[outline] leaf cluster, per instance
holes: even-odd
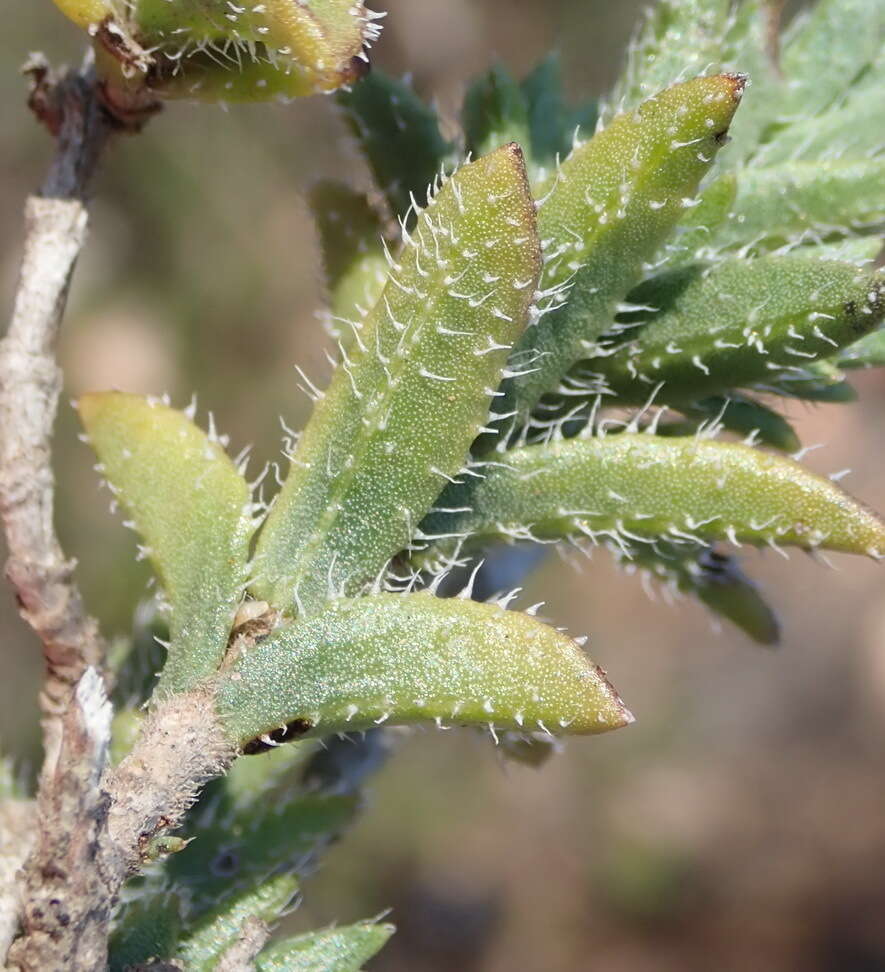
[[[468,725],[503,734],[509,751],[567,733],[595,734],[627,725],[633,717],[577,640],[526,612],[507,611],[513,594],[471,601],[483,557],[499,543],[566,544],[583,551],[605,546],[628,568],[693,596],[764,644],[779,637],[775,615],[722,544],[885,555],[885,523],[835,485],[784,456],[801,445],[777,403],[851,399],[844,369],[882,364],[885,281],[875,266],[885,209],[885,148],[872,120],[882,112],[882,23],[875,2],[822,0],[783,35],[779,71],[770,62],[762,12],[755,1],[663,0],[648,16],[594,135],[583,126],[597,111],[567,106],[553,58],[519,83],[498,65],[468,89],[460,140],[444,139],[434,111],[407,85],[376,72],[337,99],[376,179],[376,199],[343,185],[322,184],[312,195],[326,268],[333,374],[325,389],[300,376],[315,405],[310,422],[284,443],[288,466],[270,503],[225,452],[225,439],[162,400],[115,393],[87,394],[78,407],[105,478],[143,539],[171,609],[166,661],[154,698],[210,684],[229,742],[263,761],[259,772],[245,759],[204,799],[191,822],[199,843],[176,854],[120,924],[119,967],[159,954],[211,969],[248,914],[274,920],[297,894],[297,874],[355,810],[354,796],[311,791],[296,766],[315,738],[391,724]],[[256,967],[356,969],[390,932],[371,923],[273,945]]]

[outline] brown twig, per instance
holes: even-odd
[[[72,575],[74,565],[62,552],[53,525],[53,484],[50,443],[61,385],[61,373],[55,360],[55,346],[73,268],[85,239],[87,226],[86,190],[113,125],[92,96],[90,80],[82,74],[73,74],[52,85],[43,64],[30,67],[36,81],[31,103],[50,127],[57,127],[58,149],[40,195],[29,198],[25,208],[26,237],[21,273],[9,330],[0,347],[0,506],[9,552],[6,574],[14,589],[21,613],[43,643],[47,669],[42,698],[47,772],[53,771],[60,743],[60,727],[74,687],[88,666],[101,667],[104,651],[96,623],[86,613]]]
[[[90,74],[70,74],[56,82],[39,59],[27,66],[33,80],[31,107],[58,138],[57,151],[41,193],[28,199],[25,210],[26,236],[21,273],[10,327],[0,346],[0,507],[9,553],[5,573],[15,592],[20,611],[42,642],[46,666],[41,702],[45,754],[37,802],[36,847],[25,870],[23,900],[30,902],[48,867],[75,874],[85,848],[73,845],[70,835],[84,831],[82,814],[94,808],[99,798],[94,746],[82,719],[82,707],[74,704],[74,691],[86,671],[100,669],[105,651],[95,621],[87,615],[72,575],[74,564],[64,556],[53,526],[53,483],[50,443],[61,385],[61,374],[55,360],[55,346],[73,268],[85,238],[87,226],[85,199],[90,179],[114,125],[92,96],[93,84]],[[60,921],[68,915],[63,895],[55,903]]]
[[[782,18],[786,0],[766,0],[764,8],[765,26],[766,52],[771,66],[777,76],[782,78],[781,57],[780,45]]]

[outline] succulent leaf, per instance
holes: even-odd
[[[839,368],[864,368],[885,366],[885,330],[880,329],[868,335],[848,347],[839,359]]]
[[[881,155],[885,147],[881,133],[885,128],[885,101],[882,97],[881,81],[851,90],[842,104],[825,114],[810,118],[801,115],[754,153],[753,165],[770,166],[784,162],[805,160],[814,161],[869,158]]]
[[[731,622],[757,643],[770,646],[777,645],[780,639],[780,627],[777,617],[754,583],[746,577],[734,558],[709,548],[684,548],[659,542],[653,547],[633,545],[626,554],[620,555],[620,562],[628,571],[641,570],[680,592],[697,598],[714,614]]]
[[[256,594],[285,610],[316,611],[335,593],[351,594],[377,575],[391,557],[408,544],[415,527],[446,482],[461,470],[471,443],[488,417],[490,398],[501,379],[511,345],[523,330],[537,279],[539,258],[533,207],[518,146],[510,145],[459,170],[424,210],[378,303],[366,319],[358,346],[345,354],[300,440],[288,478],[260,535],[255,557]]]
[[[78,403],[80,417],[112,490],[130,513],[172,607],[168,653],[160,684],[163,691],[181,691],[215,670],[223,657],[237,604],[244,588],[248,547],[253,530],[250,490],[215,436],[204,433],[186,415],[158,401],[131,394],[113,392],[82,395]]]
[[[185,836],[194,838],[185,849],[168,858],[165,863],[166,879],[187,890],[192,919],[207,915],[224,899],[238,889],[252,892],[274,875],[290,876],[303,871],[311,856],[335,837],[351,820],[357,808],[356,798],[349,796],[305,794],[270,800],[265,794],[252,801],[233,808],[224,804],[191,820]]]
[[[378,214],[365,194],[353,190],[343,184],[327,181],[316,184],[310,195],[310,204],[319,232],[329,307],[328,332],[348,349],[355,341],[354,331],[360,329],[363,320],[380,296],[387,278],[388,268],[382,239],[383,229]]]
[[[667,89],[632,112],[620,116],[585,144],[576,148],[549,181],[535,191],[539,199],[538,230],[546,253],[542,286],[558,302],[526,334],[516,349],[522,360],[532,360],[524,375],[514,379],[511,391],[515,409],[524,417],[575,362],[586,356],[587,346],[607,328],[617,303],[641,278],[643,267],[675,227],[724,139],[744,87],[743,77],[724,75],[698,79]],[[570,287],[567,302],[562,297],[563,287]]]
[[[361,77],[369,69],[364,51],[378,35],[377,15],[365,8],[363,0],[272,0],[239,6],[220,0],[128,0],[124,5],[112,0],[57,0],[59,8],[94,37],[99,72],[110,86],[109,101],[121,103],[141,90],[163,98],[183,97],[203,100],[254,101],[332,91]]]
[[[564,99],[559,56],[551,53],[538,63],[521,84],[528,111],[530,155],[536,166],[558,164],[558,157],[565,157],[572,147],[573,141],[580,130],[586,133],[594,131],[598,114],[596,104],[589,102],[576,108],[569,108]]]
[[[734,174],[726,173],[706,187],[698,198],[697,205],[686,210],[676,230],[677,235],[665,246],[663,265],[677,265],[685,260],[697,260],[700,254],[716,250],[715,236],[717,229],[730,217],[737,193],[737,180]]]
[[[412,197],[423,200],[429,186],[435,182],[454,147],[441,135],[436,111],[423,102],[407,82],[393,79],[375,70],[352,90],[340,92],[337,98],[344,111],[345,117],[365,154],[378,186],[387,199],[393,215],[404,219],[412,204]]]
[[[627,60],[609,101],[616,112],[623,112],[636,107],[644,100],[686,76],[720,68],[723,52],[722,42],[729,24],[730,0],[658,0],[648,13],[638,33],[629,46]]]
[[[788,421],[781,415],[758,401],[741,395],[732,394],[727,397],[715,396],[680,406],[680,410],[706,424],[717,423],[727,430],[745,438],[751,437],[756,441],[773,446],[787,453],[797,452],[801,445],[798,436]]]
[[[442,552],[467,537],[467,546],[500,539],[552,540],[583,536],[598,542],[620,544],[622,536],[632,543],[664,537],[674,542],[708,543],[721,540],[759,545],[792,545],[807,549],[822,548],[880,557],[885,553],[885,523],[828,480],[818,477],[791,460],[739,444],[706,440],[696,437],[682,439],[627,433],[524,447],[503,453],[500,464],[487,468],[484,479],[448,487],[439,500],[439,509],[426,518],[421,529],[427,534],[451,537],[436,548]],[[432,560],[433,547],[423,560]]]
[[[213,972],[224,955],[236,942],[247,919],[256,917],[268,923],[274,923],[290,904],[298,891],[298,881],[294,876],[285,874],[276,876],[252,889],[240,893],[207,913],[180,941],[175,957],[183,963],[188,972]]]
[[[124,972],[156,958],[166,958],[173,954],[183,926],[183,905],[178,895],[164,890],[153,893],[143,893],[136,899],[125,903],[119,916],[109,942],[108,972]]]
[[[844,373],[831,360],[821,359],[810,362],[799,371],[781,375],[769,390],[779,395],[817,402],[842,403],[854,402],[857,398],[857,393],[846,379]]]
[[[257,972],[357,972],[380,950],[395,931],[392,925],[365,921],[350,926],[334,927],[308,933],[272,944],[259,955],[255,963]]]
[[[552,733],[595,733],[617,728],[633,720],[602,674],[571,639],[527,615],[463,599],[442,599],[424,594],[385,594],[335,602],[322,614],[281,628],[242,655],[218,688],[219,710],[232,738],[247,749],[264,737],[266,744],[307,736],[365,729],[386,721],[391,725],[435,721],[510,729],[547,729]]]
[[[757,250],[770,249],[806,238],[815,239],[871,226],[885,221],[885,159],[863,159],[851,161],[792,162],[766,168],[750,167],[741,172],[737,184],[737,194],[728,219],[713,231],[713,245],[721,249],[750,246]]]
[[[864,0],[819,0],[791,32],[791,38],[784,48],[781,63],[784,74],[790,80],[790,108],[807,116],[820,113],[832,106],[855,80],[862,77],[878,62],[880,68],[885,38],[885,12],[881,4]]]
[[[530,152],[531,137],[528,104],[523,90],[502,64],[494,65],[485,75],[479,77],[469,88],[464,99],[462,110],[462,126],[465,134],[467,150],[475,156],[482,156],[509,142],[516,142]]]
[[[592,364],[603,375],[607,385],[626,401],[643,402],[651,389],[663,382],[666,401],[716,394],[731,388],[758,385],[770,388],[807,375],[807,366],[819,358],[828,357],[875,328],[885,313],[885,277],[846,264],[794,257],[767,256],[753,260],[727,259],[708,269],[688,267],[651,280],[634,292],[651,311],[642,327],[633,326],[625,343],[616,335]]]
[[[92,25],[97,24],[114,13],[111,0],[54,0],[56,6],[62,13],[81,28],[86,29]]]

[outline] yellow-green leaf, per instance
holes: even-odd
[[[253,530],[249,487],[226,454],[218,437],[205,434],[184,414],[156,400],[135,395],[113,392],[82,395],[77,406],[90,443],[99,457],[101,471],[146,544],[145,553],[151,559],[172,609],[168,655],[160,686],[166,691],[181,691],[215,670],[223,655],[235,611],[244,587],[249,541]]]
[[[245,652],[218,686],[219,710],[233,740],[248,749],[264,740],[265,745],[301,737],[364,729],[383,723],[394,725],[436,721],[464,725],[489,725],[506,729],[548,730],[552,733],[597,733],[623,726],[633,720],[603,675],[573,640],[527,615],[463,599],[442,599],[424,594],[384,594],[332,603],[323,613],[282,628]]]
[[[484,479],[451,487],[440,497],[439,508],[421,525],[426,535],[451,537],[439,549],[453,548],[462,537],[474,545],[505,538],[549,540],[583,536],[595,542],[618,545],[664,538],[704,544],[719,540],[760,545],[791,545],[806,549],[823,548],[878,557],[885,555],[885,525],[881,519],[830,481],[813,474],[790,459],[738,444],[692,437],[683,439],[629,433],[525,447],[501,454],[500,463],[486,469]]]
[[[379,301],[366,318],[357,343],[343,357],[298,444],[288,477],[260,535],[255,558],[255,592],[285,611],[316,612],[334,594],[354,594],[410,541],[415,527],[447,481],[462,469],[471,443],[487,419],[490,401],[501,378],[511,346],[523,329],[538,275],[539,256],[533,208],[519,146],[510,145],[459,170],[423,211]]]

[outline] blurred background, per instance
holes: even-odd
[[[652,601],[602,553],[577,569],[551,557],[531,578],[524,603],[547,599],[547,616],[590,638],[590,647],[639,720],[611,737],[573,742],[540,772],[502,762],[488,738],[462,733],[413,733],[370,789],[365,814],[308,883],[297,926],[358,919],[390,907],[399,932],[372,967],[380,970],[574,972],[767,969],[861,972],[885,969],[885,601],[881,567],[838,557],[831,571],[796,553],[787,562],[772,552],[744,558],[780,610],[785,634],[779,651],[760,650],[729,629],[717,634],[701,607]],[[304,422],[309,402],[295,387],[294,363],[321,382],[328,373],[316,312],[322,299],[315,236],[302,194],[321,175],[367,180],[331,100],[322,97],[284,107],[170,107],[138,136],[116,144],[99,178],[90,242],[76,276],[61,348],[69,398],[96,387],[169,394],[183,406],[197,390],[202,414],[211,409],[236,451],[252,441],[256,470],[279,453],[279,414],[294,428]],[[604,92],[615,76],[640,3],[635,0],[385,0],[390,13],[375,61],[391,73],[411,73],[420,92],[436,99],[451,125],[466,79],[498,57],[522,74],[552,46],[561,50],[568,88],[575,99]],[[23,197],[40,183],[52,145],[26,112],[18,67],[30,50],[43,50],[53,62],[80,57],[80,38],[47,1],[9,4],[0,42],[0,295],[9,308],[19,261]],[[108,634],[125,634],[149,576],[134,560],[134,537],[112,516],[66,403],[57,429],[58,524],[66,550],[80,560],[79,581]],[[854,407],[791,405],[804,442],[822,444],[805,461],[820,473],[852,468],[844,486],[874,507],[885,511],[884,375],[870,372],[854,378],[862,399]],[[38,765],[38,650],[3,586],[0,590],[0,740],[25,769]]]

